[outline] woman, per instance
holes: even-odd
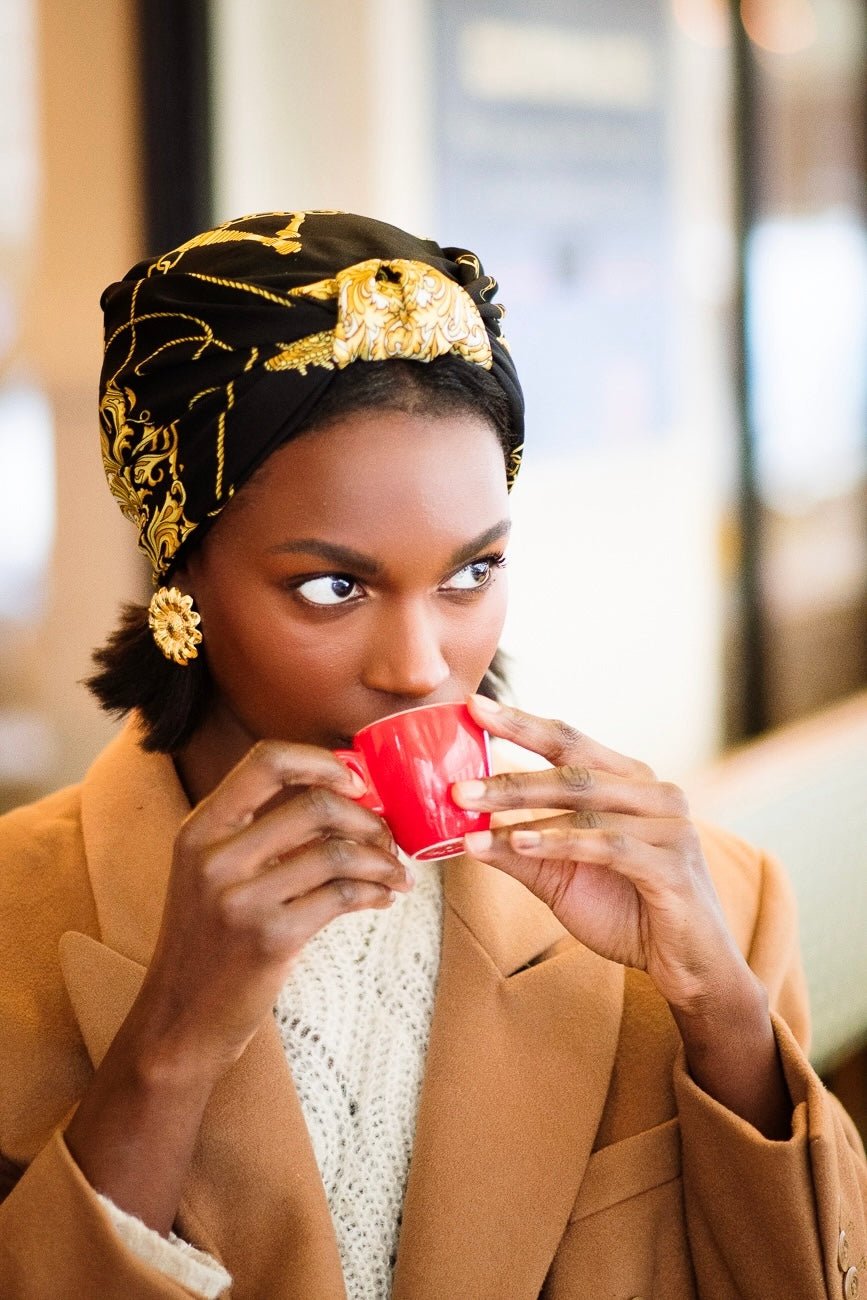
[[[666,1300],[854,1296],[867,1247],[864,1156],[850,1122],[823,1089],[803,1055],[806,1015],[790,897],[774,863],[716,830],[696,831],[680,791],[567,726],[496,704],[495,654],[504,616],[508,494],[520,461],[524,407],[487,278],[475,257],[345,213],[281,213],[234,221],[136,269],[105,293],[106,347],[100,402],[105,471],[153,567],[157,590],[148,610],[129,608],[91,683],[103,704],[133,718],[79,786],[3,819],[1,1146],[7,1195],[0,1210],[0,1294],[12,1297],[319,1297],[662,1298]],[[550,767],[454,787],[457,802],[504,815],[495,831],[468,836],[466,857],[408,869],[380,818],[357,802],[364,786],[332,755],[365,723],[410,706],[465,699],[488,731],[544,756]]]

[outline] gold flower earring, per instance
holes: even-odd
[[[190,660],[198,656],[197,646],[202,642],[202,635],[198,628],[201,616],[193,607],[192,596],[183,593],[176,587],[160,587],[151,598],[148,611],[148,623],[156,643],[164,656],[181,666],[186,666]]]

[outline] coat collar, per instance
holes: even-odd
[[[601,1115],[618,1038],[623,985],[622,971],[570,939],[548,910],[511,878],[463,857],[445,864],[443,951],[395,1275],[394,1300],[437,1300],[445,1294],[536,1300],[575,1199]],[[219,1257],[239,1280],[232,1292],[239,1300],[263,1294],[282,1300],[303,1295],[342,1300],[344,1293],[336,1242],[306,1126],[275,1024],[269,1020],[218,1086],[208,1106],[179,1219],[180,1230]],[[144,753],[131,726],[97,759],[82,787],[82,827],[102,942],[70,933],[61,940],[61,962],[74,1010],[93,1061],[99,1062],[133,1001],[157,936],[176,832],[190,809],[169,758]]]

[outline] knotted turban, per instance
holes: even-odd
[[[510,487],[519,468],[523,439],[523,398],[512,360],[499,330],[503,309],[491,300],[498,287],[470,251],[441,247],[384,223],[341,212],[279,212],[241,218],[199,235],[167,254],[138,263],[123,279],[104,290],[105,354],[100,383],[101,444],[107,479],[123,511],[139,528],[139,542],[158,580],[172,567],[191,534],[209,523],[270,453],[306,426],[336,372],[354,361],[376,362],[397,358],[426,362],[450,353],[490,371],[506,394],[512,419],[506,477]]]

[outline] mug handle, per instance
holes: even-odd
[[[384,815],[384,806],[372,780],[365,760],[362,754],[354,750],[337,750],[332,751],[339,760],[365,782],[368,790],[354,801],[380,815]]]

